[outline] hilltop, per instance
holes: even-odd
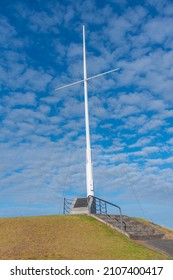
[[[30,259],[44,260],[53,259],[57,260],[64,259],[72,260],[73,259],[84,259],[89,260],[93,259],[97,260],[108,259],[122,260],[135,259],[151,259],[155,260],[162,259],[169,259],[166,255],[148,248],[146,248],[142,245],[130,239],[89,216],[75,215],[69,215],[63,216],[24,217],[10,218],[0,218],[0,259],[12,260],[19,259],[23,260]]]

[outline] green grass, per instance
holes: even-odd
[[[156,251],[146,248],[139,244],[131,240],[91,217],[87,216],[77,215],[70,216],[53,216],[31,217],[7,218],[0,218],[0,259],[9,260],[21,259],[25,260],[28,259],[47,260],[53,259],[58,260],[62,259],[66,260],[79,259],[94,260],[111,259],[117,260],[150,259],[169,259],[165,255]]]

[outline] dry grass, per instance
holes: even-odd
[[[93,259],[97,260],[106,259],[167,259],[165,255],[155,251],[145,248],[142,246],[129,239],[91,217],[74,215],[75,216],[55,216],[33,217],[7,218],[0,218],[0,259],[24,259],[38,259],[42,260],[47,259],[65,259],[71,260],[74,259],[84,259],[89,260]]]

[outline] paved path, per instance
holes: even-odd
[[[171,257],[173,257],[173,240],[165,239],[159,239],[155,240],[147,240],[143,242],[145,243],[151,247],[151,248],[159,250],[163,252],[164,252]]]

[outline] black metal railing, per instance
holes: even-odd
[[[68,199],[64,198],[63,215],[64,214],[70,214],[71,204],[72,206],[73,199]]]
[[[103,214],[109,216],[110,219],[115,220],[118,224],[119,222],[119,228],[124,231],[126,230],[126,225],[123,219],[121,208],[117,205],[102,199],[91,195],[87,197],[87,200],[88,212],[92,214]],[[72,199],[70,199],[64,198],[63,214],[70,214],[71,207],[74,200]],[[115,212],[114,208],[118,209],[119,213],[119,219],[118,217],[113,215],[111,216],[110,212],[112,212],[111,210],[109,213],[110,207],[113,208],[113,212]]]
[[[119,215],[120,219],[116,218],[114,218],[120,225],[120,229],[123,230],[127,229],[126,228],[126,224],[123,222],[122,213],[121,207],[120,207],[117,205],[107,201],[91,195],[89,196],[88,197],[88,204],[89,212],[94,214],[106,214],[111,218],[110,214],[108,214],[108,207],[111,206],[114,208],[117,208],[119,212]]]

